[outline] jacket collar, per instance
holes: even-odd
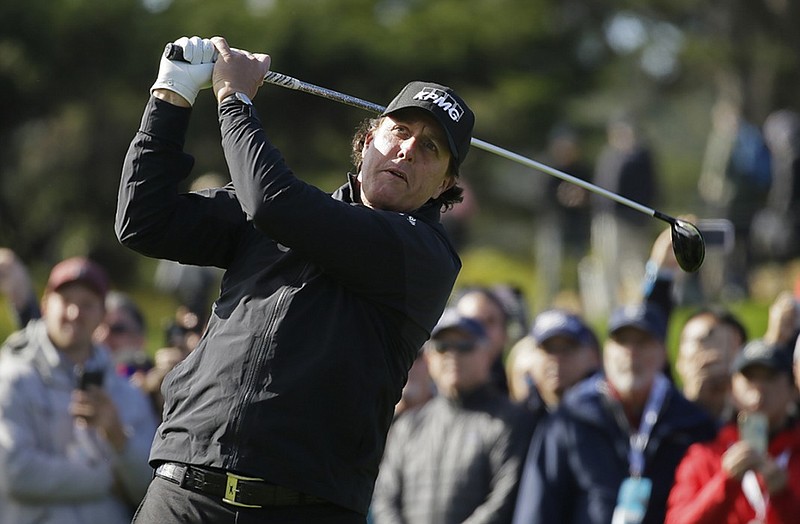
[[[605,406],[603,398],[607,393],[605,391],[607,387],[602,372],[598,373],[573,387],[562,400],[562,404],[571,414],[587,423],[598,426],[605,426],[614,419]],[[690,428],[705,422],[706,415],[699,408],[686,411],[678,407],[679,412],[674,411],[677,405],[691,406],[674,387],[670,384],[659,419],[658,427],[671,429]]]
[[[346,183],[339,187],[331,196],[335,199],[349,204],[364,205],[360,196],[360,190],[357,178],[357,174],[348,173],[348,179]],[[440,212],[439,207],[433,200],[429,200],[428,202],[418,209],[406,214],[425,221],[435,223],[440,221]]]

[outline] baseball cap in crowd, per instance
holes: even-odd
[[[799,333],[796,339],[793,354],[793,362],[798,363],[796,362],[800,362],[800,335]]]
[[[433,329],[430,337],[434,339],[447,330],[458,330],[476,339],[484,339],[488,337],[483,326],[479,321],[461,314],[454,308],[447,308],[436,325]]]
[[[61,287],[70,283],[79,282],[86,285],[103,298],[105,298],[110,286],[108,277],[104,269],[96,263],[84,257],[72,257],[64,260],[55,265],[51,271],[46,286],[47,291],[56,291]]]
[[[579,316],[569,312],[557,309],[551,309],[539,313],[534,319],[530,334],[535,341],[537,345],[541,345],[551,338],[558,336],[563,336],[571,338],[583,345],[597,346],[597,342],[596,338],[590,329]]]
[[[414,107],[424,109],[431,113],[442,126],[447,136],[451,153],[456,161],[456,165],[461,165],[469,150],[475,118],[473,113],[464,101],[450,88],[436,83],[424,81],[413,81],[406,85],[384,110],[382,117],[401,109]]]
[[[732,367],[732,373],[738,373],[743,371],[749,367],[759,365],[770,369],[776,372],[783,372],[791,375],[793,373],[792,366],[792,358],[788,350],[777,345],[768,343],[761,339],[755,339],[745,345],[734,360]]]
[[[608,331],[609,335],[613,335],[617,331],[626,327],[634,327],[642,330],[648,333],[658,340],[663,343],[666,339],[666,319],[660,307],[659,308],[656,304],[645,303],[634,305],[620,306],[614,309],[610,316],[608,324]]]

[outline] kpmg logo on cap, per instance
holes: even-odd
[[[463,108],[458,104],[454,98],[444,91],[431,87],[426,87],[421,89],[418,93],[414,95],[413,99],[416,100],[433,102],[433,104],[442,109],[454,122],[458,122],[464,114]]]

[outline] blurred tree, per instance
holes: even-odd
[[[589,148],[599,143],[604,121],[622,105],[635,106],[666,151],[687,148],[670,157],[664,169],[667,190],[694,186],[701,156],[696,149],[708,127],[707,117],[695,110],[707,106],[717,80],[742,84],[756,121],[774,106],[797,107],[798,44],[798,3],[787,0],[744,1],[638,0],[588,2],[570,0],[233,0],[224,3],[193,0],[72,0],[68,2],[31,0],[0,3],[0,99],[4,100],[0,128],[0,244],[15,248],[24,258],[47,264],[74,252],[92,253],[108,263],[116,282],[135,281],[141,259],[118,246],[112,228],[119,169],[128,144],[135,131],[158,66],[157,56],[164,44],[182,35],[225,35],[234,46],[271,53],[274,70],[382,104],[409,80],[420,77],[456,86],[477,112],[477,136],[524,154],[535,154],[555,121],[567,120],[587,131]],[[349,137],[365,114],[349,107],[267,85],[256,102],[272,138],[300,176],[331,191],[342,182],[349,165]],[[485,225],[477,231],[492,231],[479,242],[501,242],[510,249],[530,231],[530,206],[520,188],[529,184],[510,163],[473,151],[463,171],[480,196]],[[198,98],[186,149],[196,157],[196,176],[209,171],[225,172],[213,98],[206,92]],[[670,205],[685,206],[685,200],[672,199]],[[522,234],[513,235],[515,220]]]

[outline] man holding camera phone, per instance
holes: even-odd
[[[689,448],[676,472],[675,482],[668,500],[666,523],[692,524],[697,523],[730,524],[739,523],[745,524],[756,523],[775,524],[795,522],[800,514],[800,426],[793,407],[796,397],[792,374],[791,354],[779,346],[755,339],[746,345],[733,364],[732,393],[739,412],[737,420],[723,427],[713,442],[696,444]]]
[[[112,358],[105,348],[92,342],[92,334],[105,315],[104,299],[110,285],[102,267],[87,259],[76,257],[59,262],[51,271],[41,303],[42,318],[30,321],[25,328],[11,335],[0,350],[0,490],[0,522],[47,524],[129,523],[133,509],[144,494],[151,477],[147,459],[156,424],[155,415],[145,396],[125,379],[116,374]]]

